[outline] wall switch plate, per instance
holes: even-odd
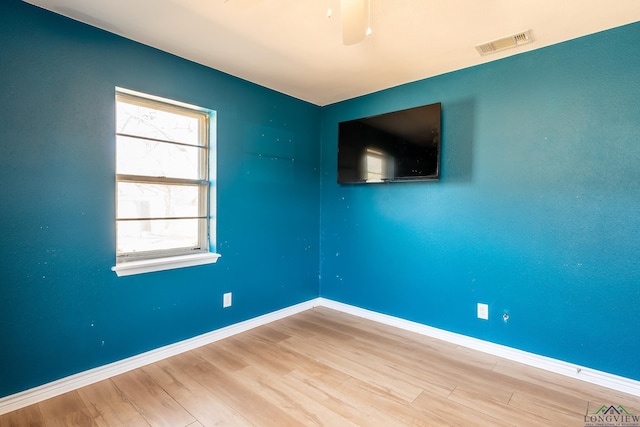
[[[226,308],[231,306],[232,304],[232,294],[230,291],[229,293],[225,293],[223,296],[223,308]]]
[[[477,306],[477,317],[480,319],[488,320],[489,316],[489,311],[488,304],[478,303]]]

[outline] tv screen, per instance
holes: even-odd
[[[439,179],[441,121],[441,103],[432,104],[338,123],[338,183],[370,183],[415,181]]]

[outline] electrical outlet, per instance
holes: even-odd
[[[229,293],[225,293],[223,296],[223,308],[226,308],[231,306],[232,304],[232,294],[230,291]]]
[[[477,306],[477,317],[480,319],[488,320],[489,316],[489,311],[488,304],[478,303]]]

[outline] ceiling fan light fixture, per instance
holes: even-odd
[[[340,0],[341,13],[342,17],[343,45],[352,45],[361,42],[365,38],[367,30],[367,0]]]

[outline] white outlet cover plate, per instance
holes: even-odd
[[[230,291],[229,293],[225,293],[223,296],[223,308],[226,308],[231,306],[232,304],[232,294]]]
[[[488,320],[489,316],[489,313],[488,304],[478,303],[477,306],[477,317],[480,319]]]

